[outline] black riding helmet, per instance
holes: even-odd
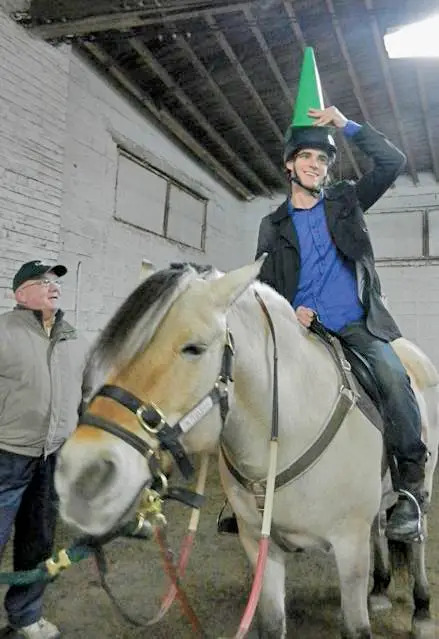
[[[295,127],[289,126],[285,136],[284,157],[284,164],[299,152],[302,148],[314,148],[323,150],[327,153],[331,164],[335,159],[337,149],[333,137],[329,132],[328,127],[309,126],[311,127]]]

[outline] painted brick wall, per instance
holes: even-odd
[[[13,303],[9,287],[12,276],[22,262],[36,257],[56,261],[59,251],[59,236],[63,183],[63,163],[66,116],[69,56],[65,48],[56,49],[32,38],[21,28],[15,25],[1,9],[9,10],[17,8],[13,2],[4,3],[0,7],[0,257],[0,311],[10,307]]]
[[[389,308],[397,321],[404,335],[418,344],[431,358],[438,367],[439,364],[439,260],[418,260],[410,261],[391,261],[379,264],[378,269],[384,292],[387,298]],[[408,176],[401,176],[397,181],[394,188],[389,190],[381,200],[371,209],[371,213],[388,212],[397,212],[394,216],[386,216],[387,229],[383,229],[387,236],[394,238],[395,248],[401,243],[401,227],[398,223],[398,211],[406,216],[406,212],[422,210],[427,211],[435,211],[439,209],[439,185],[431,174],[421,174],[419,183],[416,187]],[[439,228],[435,225],[430,223],[430,247],[437,246],[439,241]]]
[[[160,268],[173,260],[197,261],[228,269],[242,264],[246,240],[243,225],[244,204],[216,182],[213,177],[171,141],[133,104],[68,47],[53,47],[39,41],[8,18],[5,12],[20,9],[19,3],[0,1],[0,311],[12,307],[13,299],[9,288],[12,276],[22,262],[35,257],[64,261],[70,270],[65,279],[63,302],[70,319],[92,337],[102,326],[114,308],[139,281],[142,260],[149,260]],[[173,175],[208,199],[208,210],[205,252],[190,248],[116,221],[113,217],[116,174],[117,140],[141,150],[155,166]]]
[[[191,158],[171,141],[130,101],[106,82],[80,55],[73,53],[71,58],[65,155],[64,190],[61,236],[61,258],[69,267],[64,294],[64,303],[75,322],[91,336],[99,330],[111,312],[139,281],[142,259],[149,260],[158,267],[168,265],[170,261],[190,261],[215,264],[218,268],[229,269],[244,263],[246,240],[243,225],[244,204],[223,188]],[[117,160],[117,141],[146,156],[153,165],[167,173],[171,173],[208,199],[206,245],[205,252],[187,247],[134,227],[114,219]]]

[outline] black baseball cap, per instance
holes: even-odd
[[[32,279],[37,279],[46,273],[53,272],[58,277],[64,276],[67,272],[67,268],[63,265],[60,264],[56,265],[52,265],[46,264],[39,260],[33,260],[22,265],[15,275],[13,279],[12,287],[14,292],[25,282]]]

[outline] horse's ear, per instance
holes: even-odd
[[[215,280],[210,281],[209,284],[215,305],[225,309],[229,307],[248,287],[257,277],[267,254],[265,252],[260,258],[253,263],[227,273]]]

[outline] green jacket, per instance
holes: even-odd
[[[0,449],[19,454],[35,457],[52,454],[60,447],[76,427],[82,396],[88,390],[83,388],[83,377],[88,347],[85,339],[78,336],[75,329],[63,319],[63,312],[59,310],[49,338],[43,327],[39,313],[25,308],[18,307],[0,316]]]

